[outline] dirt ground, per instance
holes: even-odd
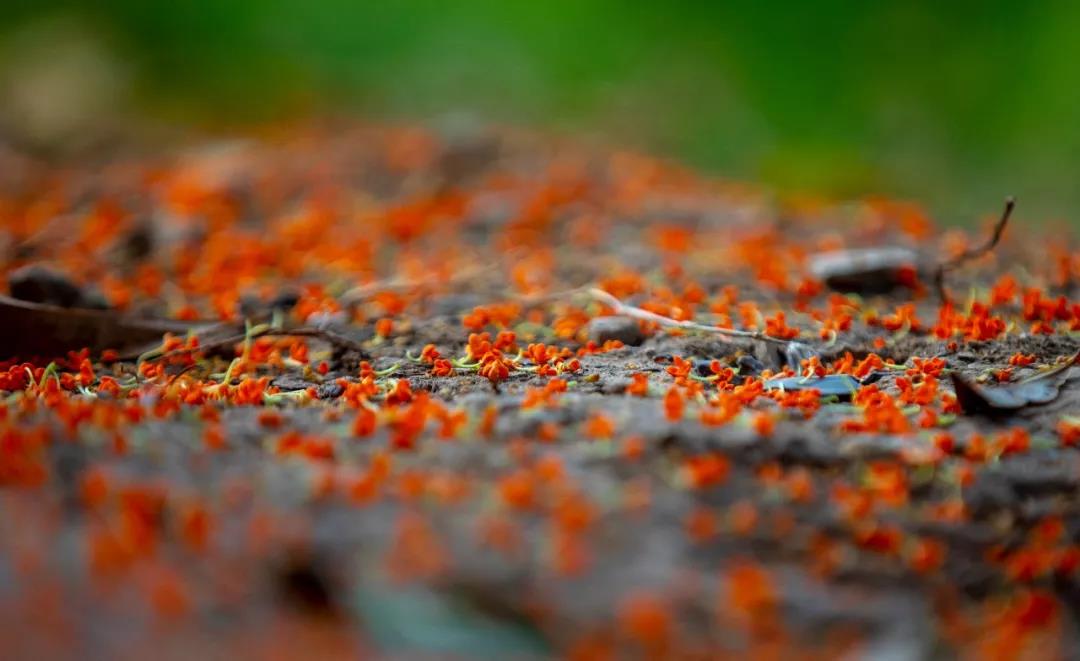
[[[1021,201],[999,245],[947,269],[944,304],[932,279],[935,267],[982,245],[996,218],[996,200],[970,232],[939,228],[914,205],[882,198],[836,204],[809,198],[781,200],[751,186],[711,179],[647,156],[501,129],[446,135],[411,127],[334,125],[131,149],[73,164],[42,163],[12,151],[0,152],[3,277],[14,297],[5,302],[0,440],[0,640],[6,658],[295,658],[699,658],[849,654],[871,658],[1052,658],[1073,656],[1078,643],[1080,540],[1080,386],[1071,380],[1080,343],[1079,256],[1067,235],[1026,226]],[[822,253],[889,247],[904,259],[843,266],[847,292],[814,266]]]

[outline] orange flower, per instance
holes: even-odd
[[[692,368],[692,364],[679,356],[674,356],[672,359],[672,364],[666,368],[666,372],[677,379],[684,379],[688,377]]]
[[[497,383],[506,380],[509,376],[510,371],[517,368],[509,359],[504,358],[501,352],[496,349],[492,349],[485,354],[481,359],[481,364],[479,369],[479,373],[493,383]]]
[[[799,330],[787,325],[785,319],[785,312],[779,311],[772,316],[766,319],[765,333],[770,336],[787,340],[793,339],[799,336]]]
[[[684,524],[687,532],[691,539],[700,543],[706,542],[714,538],[719,533],[719,519],[715,512],[706,508],[699,507],[691,511]]]
[[[1020,367],[1028,366],[1034,363],[1036,359],[1035,354],[1025,354],[1018,352],[1009,357],[1008,365]]]
[[[498,483],[498,493],[504,503],[514,509],[524,510],[531,509],[535,504],[535,488],[533,478],[529,472],[521,470],[502,477]]]
[[[429,343],[423,347],[419,359],[425,363],[432,364],[442,357],[435,345]]]
[[[755,414],[752,420],[752,426],[758,436],[765,437],[771,436],[775,427],[775,420],[772,415],[766,412],[760,412]]]
[[[672,632],[673,623],[668,604],[661,598],[655,595],[643,592],[637,592],[626,596],[619,603],[617,617],[618,626],[622,634],[644,648],[656,651],[663,649],[668,643]]]
[[[614,434],[615,426],[610,418],[596,411],[586,422],[584,428],[584,434],[589,437],[595,439],[609,439]]]
[[[431,373],[434,376],[442,377],[451,376],[454,372],[453,364],[448,359],[436,358],[433,362]]]
[[[361,406],[357,411],[351,430],[353,436],[364,438],[374,433],[377,425],[377,418],[375,412],[366,407]]]
[[[727,571],[726,580],[727,588],[722,598],[721,609],[729,613],[736,618],[758,623],[770,618],[779,600],[773,579],[764,569],[748,561],[742,561]]]
[[[1062,418],[1058,423],[1056,429],[1059,436],[1061,445],[1068,447],[1080,445],[1080,420],[1068,419]]]
[[[730,468],[730,462],[725,456],[718,454],[696,455],[685,460],[683,464],[683,470],[690,485],[695,488],[705,488],[717,485],[726,481]]]
[[[393,321],[388,318],[382,318],[377,321],[375,325],[375,332],[377,336],[385,338],[389,337],[393,331]]]
[[[685,407],[685,403],[683,398],[676,386],[671,386],[665,395],[663,403],[666,418],[671,421],[677,421],[682,419]]]

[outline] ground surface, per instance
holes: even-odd
[[[913,206],[880,199],[837,206],[806,200],[780,205],[753,188],[707,180],[665,162],[508,132],[437,136],[413,129],[338,128],[284,133],[75,167],[47,167],[8,153],[1,203],[8,285],[37,284],[27,296],[48,303],[75,284],[74,304],[109,308],[77,319],[69,309],[6,310],[0,462],[0,644],[16,658],[135,658],[357,656],[389,658],[694,658],[848,652],[881,658],[1058,657],[1077,646],[1080,453],[1079,386],[1070,382],[1080,320],[1073,284],[1080,267],[1064,236],[1040,238],[1015,219],[996,250],[947,274],[952,304],[941,306],[928,268],[983,241],[981,234],[938,230]],[[839,294],[810,275],[810,257],[824,251],[874,246],[914,248],[890,293]],[[984,400],[1033,375],[1049,403],[995,408]],[[657,324],[646,313],[768,335],[758,340]],[[151,342],[137,319],[195,321],[194,330]],[[957,402],[953,372],[984,395]]]

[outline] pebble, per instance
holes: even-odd
[[[749,354],[745,354],[738,357],[736,364],[739,370],[740,375],[747,377],[756,376],[765,370],[765,365],[755,357]]]
[[[34,264],[17,269],[8,276],[9,291],[11,296],[20,300],[69,308],[103,308],[108,307],[100,294],[87,294],[66,275],[43,265]]]
[[[964,490],[963,499],[965,506],[975,518],[983,518],[989,516],[998,511],[1012,508],[1016,504],[1017,496],[1008,478],[999,472],[984,470],[976,478],[973,484]]]
[[[284,392],[293,391],[304,390],[316,384],[310,382],[301,378],[289,375],[285,375],[276,378],[272,381],[271,385],[275,386]]]
[[[606,316],[592,319],[588,325],[588,337],[599,344],[611,340],[617,340],[628,346],[637,346],[643,343],[645,338],[636,320],[626,317]]]
[[[335,399],[340,396],[344,391],[344,387],[340,384],[336,382],[325,382],[316,387],[316,395],[318,399]]]

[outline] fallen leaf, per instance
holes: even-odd
[[[358,592],[358,609],[368,634],[379,649],[386,653],[406,655],[440,655],[466,659],[549,658],[551,651],[548,642],[542,634],[517,613],[480,607],[471,599],[464,595],[418,587],[409,588],[368,585]]]
[[[850,375],[839,374],[820,377],[784,377],[770,379],[764,383],[767,390],[801,391],[806,390],[817,390],[823,397],[834,396],[843,401],[849,400],[861,385],[859,381]]]
[[[965,414],[1006,415],[1028,406],[1046,404],[1057,398],[1061,388],[1070,378],[1069,372],[1080,357],[1079,351],[1069,359],[1043,372],[1017,383],[995,386],[980,385],[956,372],[950,374],[959,405]]]

